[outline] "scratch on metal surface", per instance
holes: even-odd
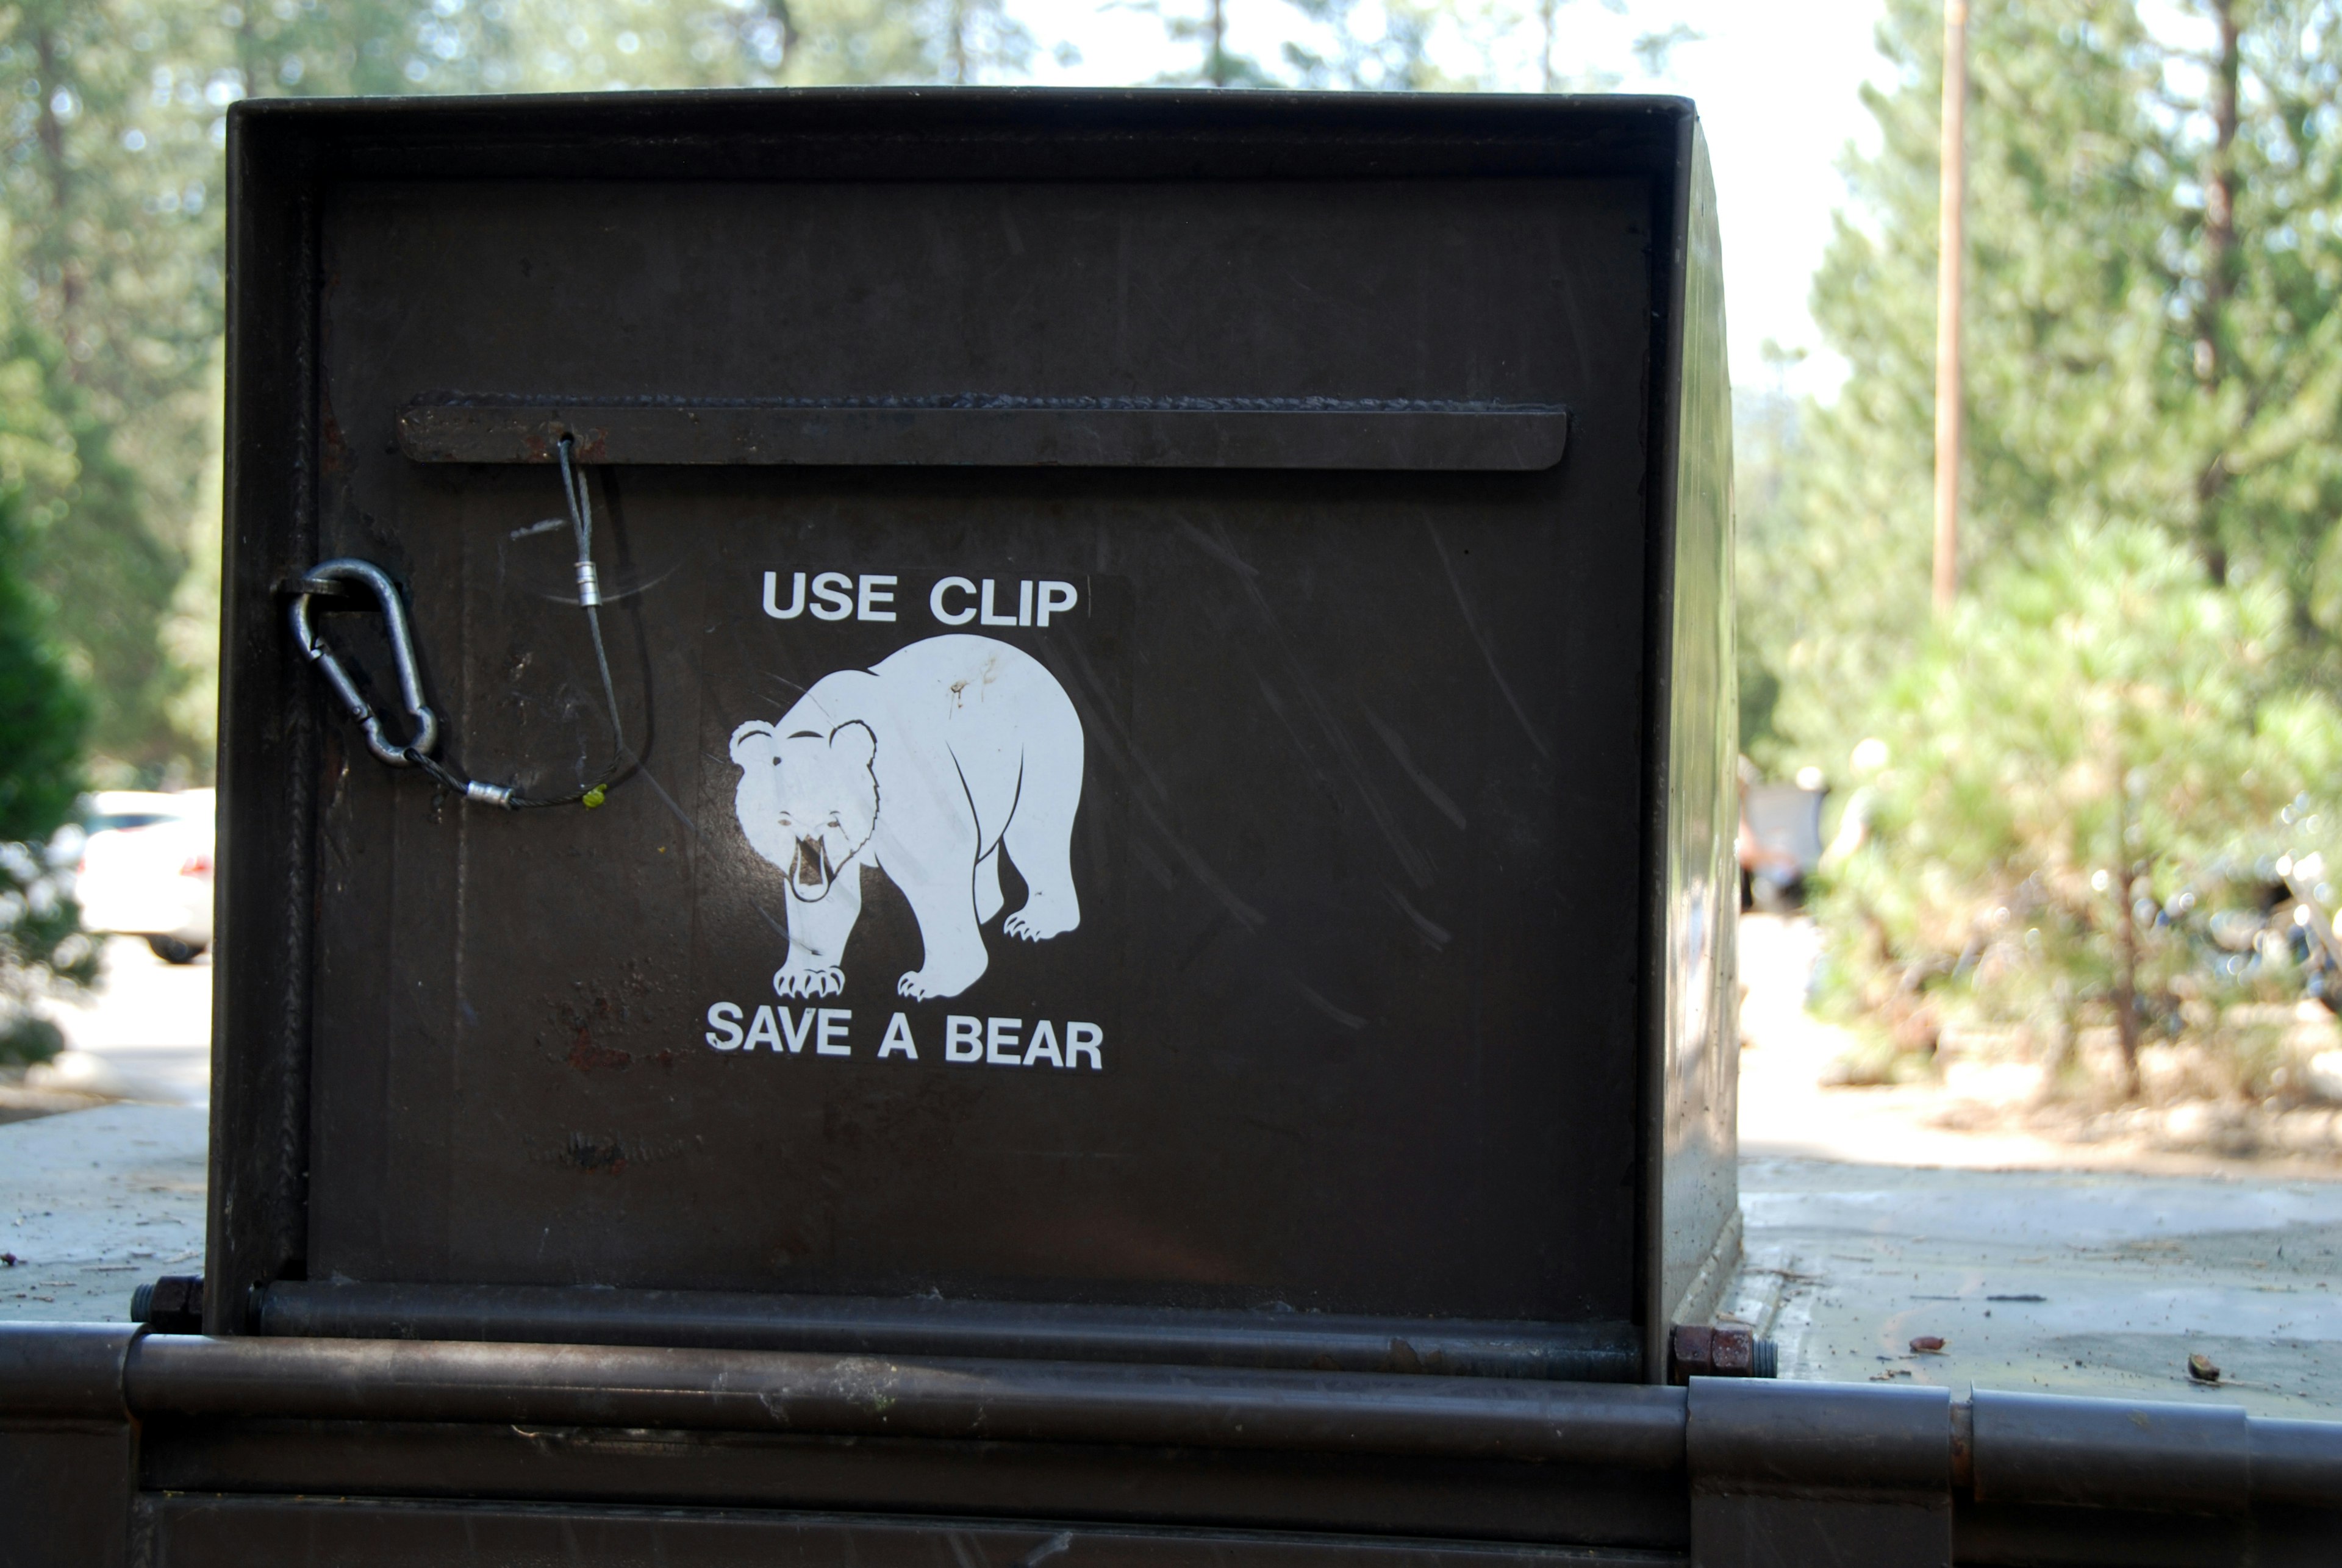
[[[1061,1531],[1038,1545],[1018,1561],[1017,1568],[1033,1568],[1050,1558],[1068,1551],[1072,1543],[1070,1532]]]
[[[1061,671],[1052,663],[1050,668],[1076,707],[1088,740],[1094,743],[1106,762],[1128,777],[1134,774],[1147,788],[1133,790],[1130,797],[1153,830],[1198,883],[1210,892],[1248,931],[1258,931],[1266,923],[1266,916],[1241,898],[1176,831],[1156,802],[1168,803],[1169,794],[1136,752],[1116,718],[1082,682],[1065,682]],[[1076,648],[1067,645],[1083,677],[1094,686],[1095,674]]]
[[[1236,920],[1248,930],[1257,931],[1267,923],[1266,915],[1242,899],[1196,851],[1180,839],[1148,803],[1133,796],[1149,822],[1186,865],[1193,877],[1213,894]]]
[[[1131,842],[1132,852],[1143,869],[1167,891],[1176,886],[1177,878],[1171,867],[1162,860],[1144,840],[1134,838]]]
[[[1372,727],[1406,774],[1431,803],[1460,830],[1467,829],[1466,819],[1460,808],[1414,761],[1402,737],[1368,705],[1361,702],[1361,709]]]
[[[1316,1009],[1336,1023],[1353,1030],[1363,1030],[1368,1020],[1341,1009],[1298,978],[1288,976],[1298,994]]]
[[[1386,884],[1386,896],[1432,947],[1441,950],[1453,940],[1451,933],[1416,910],[1396,886]]]
[[[1480,626],[1446,550],[1435,527],[1426,522],[1426,529],[1443,566],[1468,634],[1480,651],[1494,681],[1526,734],[1541,757],[1551,757],[1551,748],[1544,738],[1538,734],[1498,664],[1493,645]]]
[[[1241,558],[1225,538],[1216,539],[1191,522],[1183,522],[1183,531],[1199,548],[1250,582],[1258,579],[1260,572]]]
[[[1096,733],[1099,725],[1105,726],[1104,739],[1114,743],[1102,747],[1108,760],[1123,765],[1123,771],[1136,770],[1139,780],[1161,800],[1169,801],[1170,791],[1145,756],[1141,754],[1106,701],[1104,684],[1084,648],[1076,641],[1045,648],[1045,654],[1063,654],[1080,681],[1079,686],[1064,679],[1064,672],[1052,661],[1049,665],[1083,716],[1086,735]]]
[[[660,784],[642,758],[629,749],[628,755],[640,777],[648,784],[676,819],[696,839],[702,836],[695,823]]]
[[[1296,752],[1308,769],[1313,779],[1329,796],[1336,794],[1334,780],[1318,764],[1288,713],[1285,703],[1268,679],[1255,670],[1255,681],[1263,699],[1286,733]]]
[[[1220,524],[1216,544],[1191,524],[1185,524],[1190,534],[1206,545],[1209,554],[1237,570],[1247,596],[1282,655],[1287,676],[1390,850],[1419,888],[1429,888],[1436,878],[1433,862],[1407,833],[1366,772],[1361,757],[1335,716],[1319,686],[1297,654],[1257,580],[1258,572],[1242,561]],[[1288,724],[1288,733],[1314,772],[1317,766]],[[1264,680],[1261,687],[1283,723],[1284,715]]]
[[[786,940],[788,934],[786,924],[780,921],[775,919],[761,904],[752,899],[752,905],[776,934]]]

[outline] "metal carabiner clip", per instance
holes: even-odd
[[[338,557],[318,564],[305,575],[289,608],[290,623],[298,648],[317,668],[363,729],[369,750],[385,764],[405,767],[431,754],[437,744],[437,719],[424,697],[405,608],[396,586],[385,574],[367,561]],[[382,722],[329,645],[310,624],[310,600],[315,594],[338,594],[341,584],[361,584],[373,594],[382,614],[395,668],[402,700],[415,723],[414,734],[405,745],[394,744],[385,737]]]

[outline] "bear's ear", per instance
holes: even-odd
[[[729,750],[731,760],[745,770],[754,762],[770,762],[775,753],[777,732],[772,724],[752,720],[739,726],[731,736]]]
[[[833,754],[867,767],[875,758],[876,740],[874,732],[866,724],[858,721],[850,721],[831,732],[829,742]]]

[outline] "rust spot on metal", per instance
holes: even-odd
[[[582,1133],[572,1133],[564,1153],[565,1162],[587,1174],[616,1175],[623,1174],[627,1165],[626,1151],[616,1138],[600,1138]]]
[[[320,471],[326,475],[338,474],[347,468],[347,442],[329,403],[321,412],[320,445]]]
[[[566,1057],[568,1065],[583,1074],[603,1068],[623,1071],[632,1064],[632,1054],[624,1050],[595,1044],[588,1028],[580,1026]]]
[[[1760,1358],[1758,1340],[1749,1327],[1734,1324],[1716,1325],[1684,1324],[1674,1327],[1669,1339],[1669,1383],[1681,1385],[1693,1376],[1749,1377],[1772,1375],[1770,1344],[1767,1344]]]

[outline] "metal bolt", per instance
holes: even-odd
[[[1758,1338],[1746,1326],[1684,1324],[1676,1326],[1671,1333],[1668,1382],[1681,1385],[1694,1376],[1773,1378],[1777,1375],[1777,1347],[1773,1340]]]

